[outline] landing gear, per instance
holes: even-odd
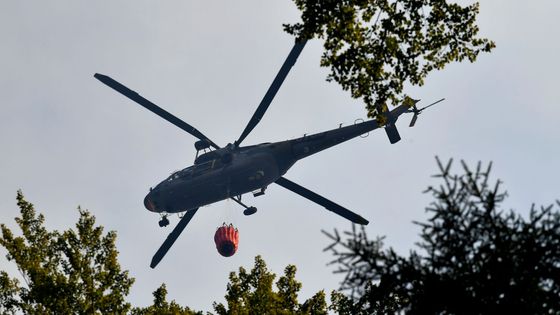
[[[244,212],[243,210],[244,215],[248,216],[253,214],[257,212],[257,208],[252,206],[250,207],[241,202],[241,196],[236,196],[238,197],[231,197],[232,201],[233,200],[237,203],[245,208]]]
[[[165,227],[169,225],[170,223],[168,217],[167,219],[167,215],[163,215],[161,219],[158,223],[160,227]]]
[[[257,212],[257,208],[252,206],[247,208],[243,211],[243,213],[244,215],[249,216]]]

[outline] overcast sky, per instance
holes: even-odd
[[[319,290],[336,290],[341,277],[332,274],[333,267],[325,264],[333,257],[321,250],[330,243],[320,230],[349,229],[350,223],[282,187],[270,186],[264,197],[245,196],[244,201],[259,208],[258,214],[245,218],[239,205],[227,201],[202,208],[156,270],[149,269],[150,259],[178,219],[174,215],[168,228],[157,227],[158,216],[145,210],[141,201],[150,188],[174,171],[192,164],[194,157],[194,138],[100,83],[92,75],[97,72],[109,75],[196,127],[221,146],[238,138],[291,48],[294,39],[282,31],[281,23],[296,22],[300,16],[292,1],[94,1],[66,1],[0,1],[0,111],[0,221],[15,229],[14,217],[19,213],[14,199],[19,188],[45,217],[48,228],[61,230],[73,225],[78,218],[77,205],[89,209],[107,230],[117,230],[121,266],[137,279],[128,299],[135,306],[151,304],[153,290],[165,281],[172,299],[196,309],[210,310],[212,301],[223,301],[229,272],[241,266],[251,267],[255,256],[261,254],[271,269],[279,275],[287,264],[297,264],[303,300]],[[497,47],[493,53],[481,55],[477,63],[454,64],[428,78],[425,86],[405,91],[425,104],[443,97],[448,100],[423,114],[414,128],[407,128],[410,117],[405,116],[398,124],[403,141],[391,146],[383,131],[373,132],[367,139],[358,138],[299,162],[285,176],[369,218],[368,234],[387,236],[386,244],[406,254],[418,239],[419,228],[410,222],[425,218],[424,208],[432,200],[421,192],[436,181],[429,176],[437,171],[434,156],[494,163],[494,178],[502,178],[510,195],[504,206],[525,213],[532,203],[548,204],[560,197],[559,184],[559,53],[560,2],[553,0],[526,1],[494,0],[482,2],[479,20],[481,35],[495,40]],[[318,67],[323,42],[316,40],[308,43],[263,120],[243,144],[284,140],[336,127],[367,116],[362,103],[351,99],[337,84],[324,82],[328,70]],[[224,221],[232,222],[241,230],[238,254],[226,259],[217,254],[212,238],[216,228]],[[6,260],[1,249],[0,268],[17,274],[14,264]]]

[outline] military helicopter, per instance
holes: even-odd
[[[386,124],[381,126],[375,119],[290,140],[246,146],[241,146],[243,141],[260,121],[304,47],[306,41],[297,41],[249,122],[237,140],[232,144],[221,147],[195,128],[108,76],[96,73],[94,77],[123,95],[200,140],[193,143],[197,152],[193,165],[174,173],[150,190],[144,200],[144,205],[148,210],[163,215],[158,225],[163,226],[169,225],[168,214],[183,212],[183,216],[153,257],[150,266],[155,268],[196,213],[199,208],[229,198],[245,208],[244,215],[252,215],[258,210],[254,207],[245,205],[241,199],[241,195],[252,192],[254,196],[263,196],[268,185],[277,184],[357,224],[368,225],[368,220],[338,204],[287,179],[283,176],[297,161],[331,147],[381,127],[385,129],[391,143],[396,143],[401,139],[395,124],[400,115],[407,113],[414,113],[410,126],[414,125],[419,114],[434,103],[418,110],[415,103],[411,106],[403,104],[388,112]]]

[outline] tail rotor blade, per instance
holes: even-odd
[[[428,108],[441,102],[445,100],[445,98],[443,98],[439,100],[418,110],[418,112],[420,112]]]
[[[413,127],[415,124],[417,120],[418,116],[418,114],[416,113],[414,113],[413,117],[410,123],[409,127]]]
[[[186,213],[166,239],[154,255],[150,264],[150,266],[152,269],[156,267],[163,258],[174,243],[185,228],[192,218],[196,213],[199,208],[186,212]]]

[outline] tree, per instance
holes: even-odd
[[[14,314],[18,313],[33,314],[129,314],[142,315],[160,314],[191,315],[203,314],[173,301],[167,302],[167,287],[163,283],[153,294],[154,298],[152,306],[132,308],[125,300],[134,281],[126,271],[122,271],[117,259],[119,254],[115,247],[116,233],[113,231],[103,234],[103,227],[95,225],[95,217],[85,210],[78,208],[80,216],[75,229],[69,229],[63,232],[47,230],[44,225],[45,216],[36,213],[33,205],[26,201],[21,191],[17,191],[17,200],[21,215],[15,219],[23,235],[16,237],[6,225],[0,224],[1,233],[0,244],[8,251],[7,260],[15,262],[25,283],[21,286],[17,279],[12,278],[4,271],[0,271],[0,314]],[[301,305],[298,301],[298,293],[302,285],[295,279],[296,267],[292,265],[286,267],[284,275],[276,281],[277,293],[272,290],[275,275],[269,271],[261,257],[257,256],[255,260],[255,267],[248,274],[243,267],[239,269],[239,274],[231,273],[226,295],[227,307],[223,304],[213,303],[217,314],[326,314],[327,310],[324,292],[320,291]]]
[[[17,309],[17,301],[16,297],[18,292],[18,282],[14,279],[10,278],[8,274],[3,270],[0,274],[0,314],[15,314],[15,310]]]
[[[383,249],[383,238],[369,239],[364,230],[354,228],[346,233],[347,238],[343,240],[338,232],[327,234],[334,242],[327,248],[337,257],[331,262],[339,267],[337,271],[346,275],[341,288],[350,294],[334,293],[332,309],[341,314],[384,314],[404,311],[411,314],[560,314],[560,212],[551,206],[531,209],[527,219],[511,211],[505,211],[500,207],[507,195],[500,187],[501,182],[489,183],[491,164],[484,171],[479,163],[476,170],[472,170],[463,162],[463,175],[450,174],[451,160],[445,167],[437,160],[440,172],[437,176],[444,182],[436,187],[428,187],[427,192],[432,194],[434,200],[428,208],[429,217],[426,223],[415,222],[422,227],[420,246],[420,252],[412,251],[408,257],[399,256],[393,249]]]
[[[157,290],[153,292],[154,300],[153,305],[143,308],[138,307],[133,309],[131,313],[133,315],[159,315],[163,314],[184,315],[202,315],[202,312],[197,312],[193,311],[188,307],[182,307],[174,301],[167,302],[167,290],[165,284],[162,284]]]
[[[255,265],[249,273],[242,267],[239,268],[239,273],[232,272],[229,277],[226,296],[227,307],[221,303],[214,303],[214,309],[219,315],[234,314],[327,314],[327,308],[324,291],[320,291],[301,305],[298,301],[298,293],[301,288],[301,283],[295,280],[296,267],[292,265],[287,266],[284,271],[284,275],[277,280],[276,285],[279,292],[273,292],[273,283],[276,276],[268,270],[264,261],[259,255],[255,259]]]
[[[69,229],[61,233],[57,231],[49,232],[44,226],[44,218],[42,214],[37,215],[32,204],[26,201],[21,191],[17,191],[17,203],[20,209],[20,216],[15,219],[23,235],[15,236],[5,224],[0,225],[2,233],[0,243],[8,252],[7,259],[16,263],[26,285],[21,285],[16,279],[12,279],[3,271],[0,276],[0,310],[4,313],[14,313],[18,311],[28,314],[63,314],[76,313],[91,314],[126,313],[131,305],[124,300],[135,279],[128,276],[128,271],[122,271],[117,259],[118,252],[115,247],[116,232],[103,233],[103,228],[95,225],[95,217],[85,210],[79,209],[80,217],[74,229]]]
[[[388,102],[396,105],[404,101],[403,88],[406,82],[415,85],[423,85],[425,77],[433,70],[442,70],[449,62],[468,60],[473,63],[480,52],[489,52],[496,46],[491,40],[476,37],[479,30],[475,23],[479,8],[478,3],[465,6],[443,0],[294,0],[301,13],[301,23],[283,25],[286,31],[300,39],[324,38],[324,52],[321,59],[321,66],[330,67],[330,73],[326,80],[338,82],[344,90],[349,90],[353,98],[362,98],[366,105],[369,117],[384,121]]]

